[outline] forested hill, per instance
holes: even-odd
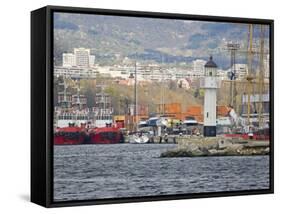
[[[227,41],[237,41],[245,46],[247,42],[248,25],[242,24],[220,23],[177,20],[127,17],[95,15],[56,13],[54,19],[54,39],[55,49],[54,47],[55,64],[61,64],[61,54],[64,52],[72,52],[74,47],[80,47],[91,48],[91,52],[96,56],[98,63],[113,63],[126,57],[132,58],[136,57],[142,60],[151,60],[169,62],[189,62],[195,58],[207,59],[210,54],[215,55],[221,68],[229,66],[229,57],[225,50],[225,45]],[[238,56],[238,61],[243,59],[243,55],[240,60]]]

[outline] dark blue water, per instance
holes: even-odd
[[[229,191],[257,189],[264,189],[269,188],[269,156],[235,157],[206,157],[184,158],[159,158],[160,153],[177,145],[141,144],[115,144],[113,145],[91,145],[55,146],[54,151],[54,200],[58,201],[96,199],[107,198],[128,197],[162,195],[205,192]]]

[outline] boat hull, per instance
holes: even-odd
[[[77,127],[68,127],[64,128],[61,128],[55,131],[53,142],[54,140],[54,145],[77,145],[86,143],[87,137],[87,135],[83,128]]]
[[[102,128],[97,128],[91,131],[89,135],[90,143],[93,144],[113,144],[122,143],[124,140],[123,135],[119,130],[118,128],[106,127]]]
[[[270,138],[270,136],[268,135],[258,134],[254,134],[251,136],[250,136],[247,134],[225,134],[225,137],[234,138],[240,138],[246,140],[251,140],[249,139],[256,140],[269,140]]]
[[[70,137],[60,136],[55,136],[54,139],[54,145],[76,145],[83,144],[85,139],[82,135],[83,134],[79,134],[80,136],[74,138]]]

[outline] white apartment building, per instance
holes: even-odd
[[[95,64],[95,55],[89,55],[89,67],[93,67]]]
[[[227,73],[228,75],[228,71],[226,70],[221,69],[217,69],[217,77],[221,80],[228,80],[229,79]]]
[[[205,65],[207,61],[201,59],[197,59],[192,62],[193,64],[193,76],[203,76],[204,74],[204,65]]]
[[[72,53],[63,53],[63,62],[62,66],[65,67],[71,67],[76,66],[76,62],[75,55]]]
[[[62,62],[63,60],[62,65],[64,67],[81,67],[85,68],[94,67],[95,61],[95,57],[94,55],[90,55],[90,49],[84,48],[74,48],[74,53],[63,53]]]
[[[96,78],[99,73],[97,69],[95,68],[89,68],[75,67],[71,67],[55,66],[54,69],[54,75],[57,76],[65,76],[73,78]]]
[[[235,69],[236,79],[243,80],[241,79],[245,79],[248,73],[248,68],[247,64],[237,64],[237,63],[231,67],[233,68],[231,69],[229,69],[229,73],[230,71]]]
[[[90,49],[82,48],[74,48],[74,53],[76,60],[76,66],[81,67],[89,67],[90,63],[89,65],[90,57]]]

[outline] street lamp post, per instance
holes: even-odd
[[[137,63],[135,60],[135,63],[134,76],[133,73],[131,73],[129,78],[133,79],[134,77],[134,115],[133,113],[134,119],[134,131],[137,131]]]

